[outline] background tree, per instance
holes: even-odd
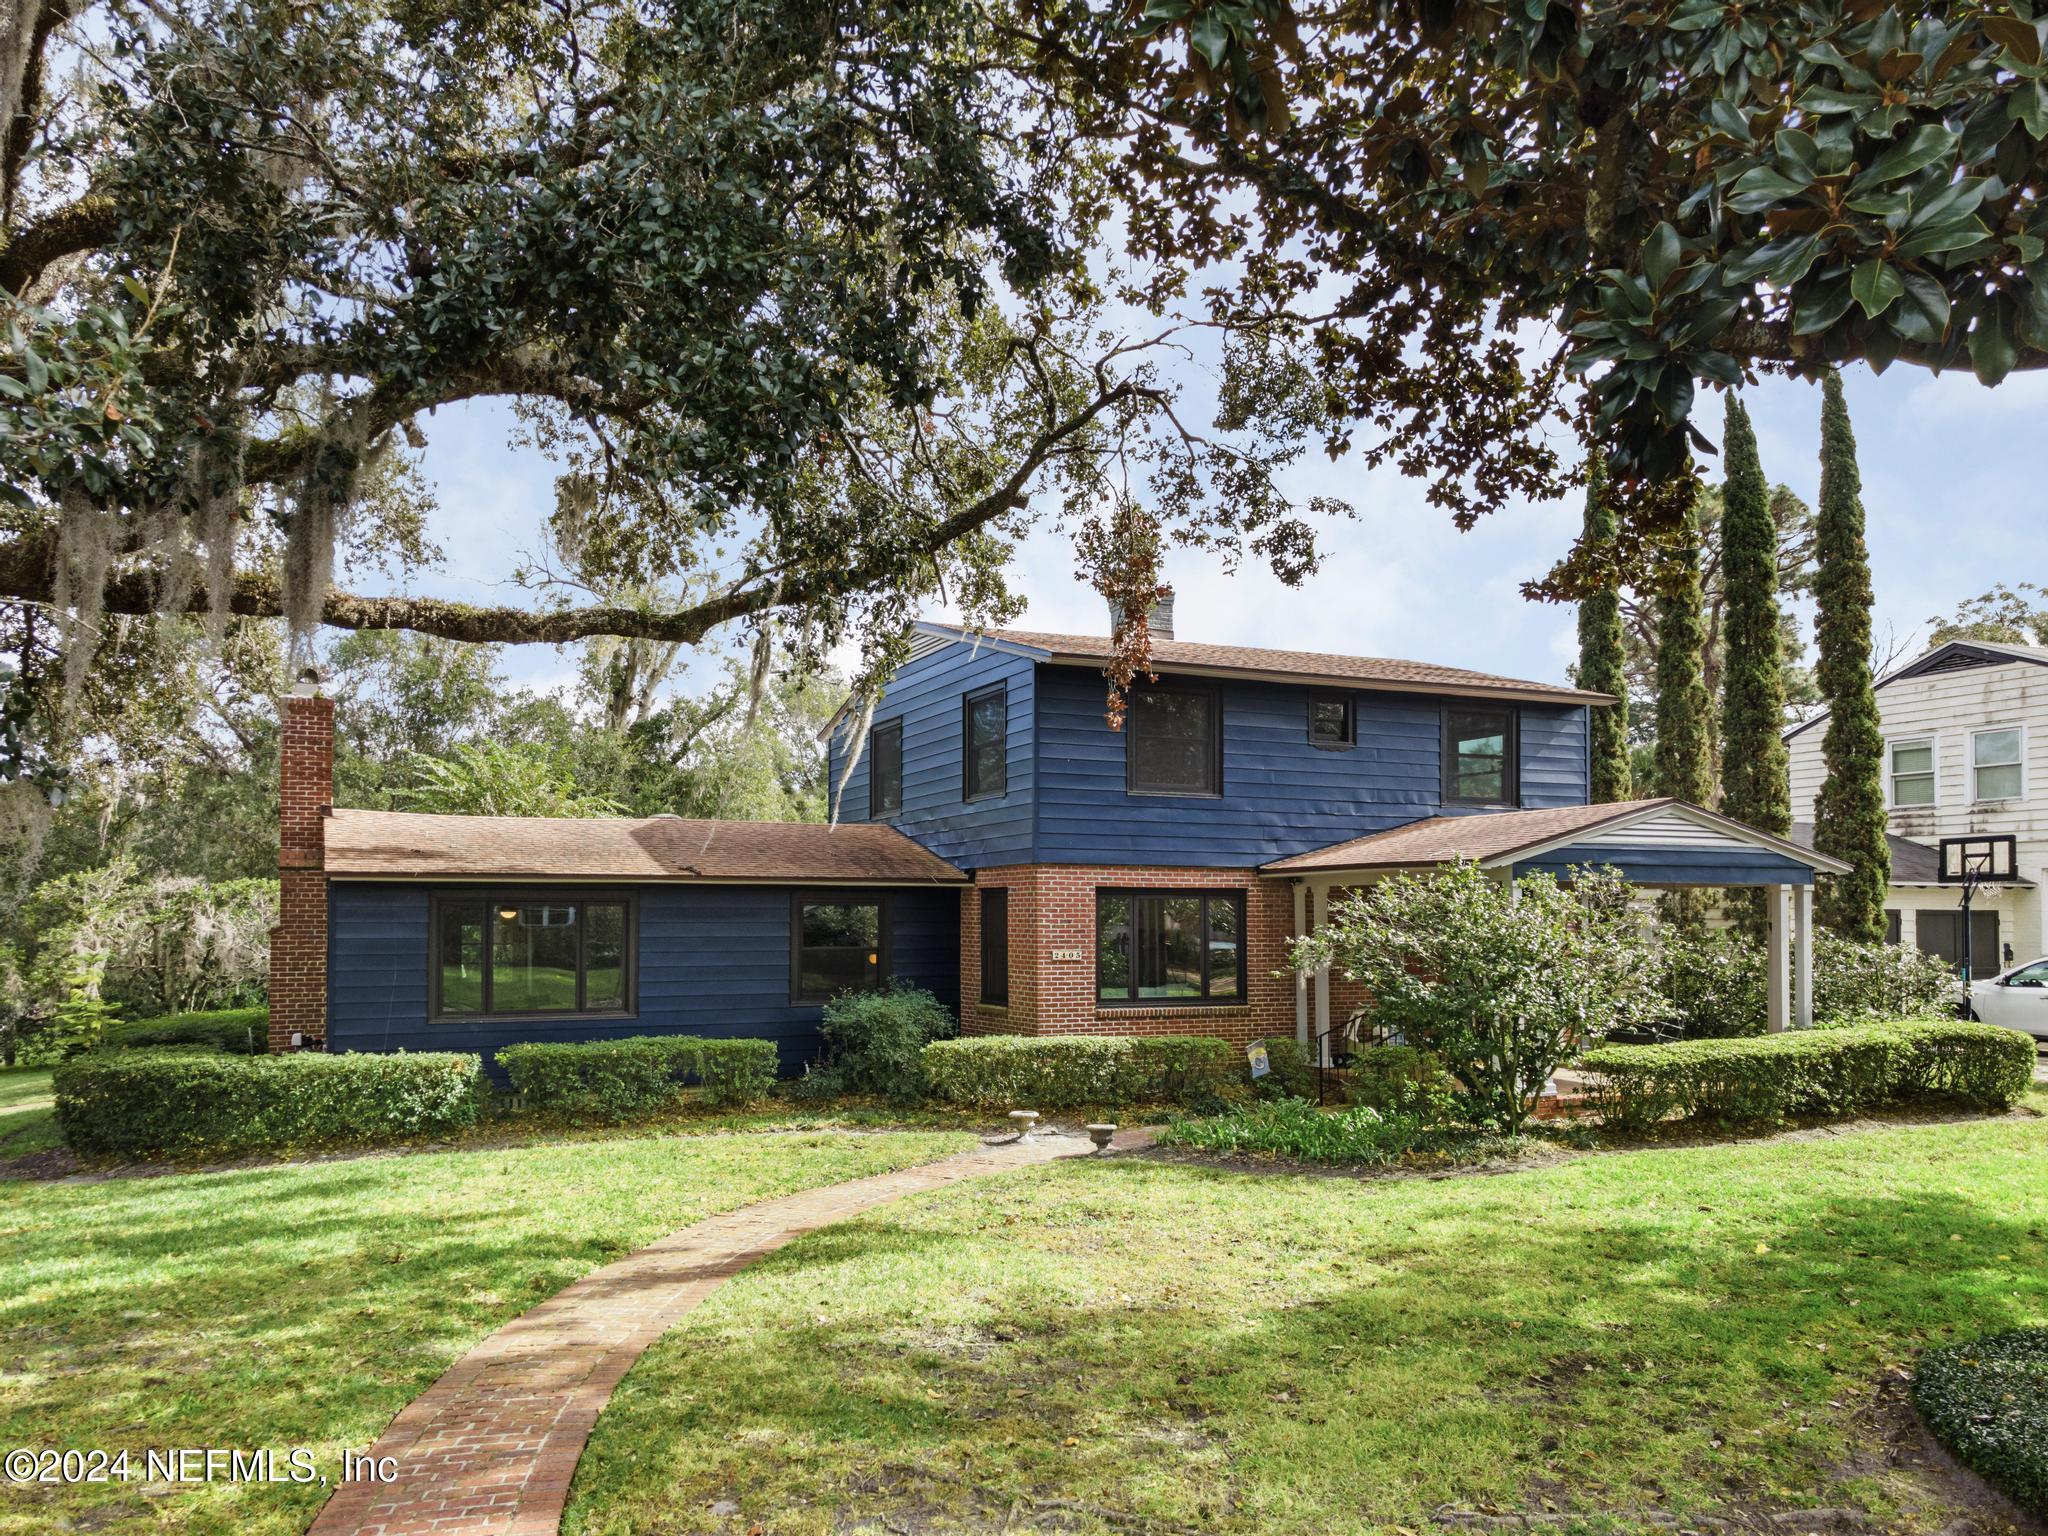
[[[1952,616],[1931,619],[1930,646],[1957,639],[2025,645],[2048,645],[2048,590],[2037,584],[2022,581],[2009,585],[2001,583],[1988,592],[1960,603]]]
[[[1864,538],[1864,519],[1854,437],[1838,375],[1830,373],[1823,382],[1820,503],[1816,528],[1816,675],[1828,713],[1823,743],[1824,779],[1815,807],[1815,848],[1854,866],[1846,876],[1820,876],[1815,900],[1818,920],[1844,937],[1874,942],[1882,939],[1889,861],[1882,783],[1883,740],[1870,663],[1873,591]]]
[[[1972,367],[1985,384],[2048,362],[2048,156],[2048,19],[1951,0],[1907,8],[1820,3],[1525,6],[1501,0],[1298,8],[1279,0],[1162,0],[1139,9],[1102,0],[1039,0],[1043,47],[1091,80],[1106,135],[1125,140],[1119,168],[1139,241],[1178,252],[1240,242],[1245,280],[1217,302],[1286,311],[1324,347],[1327,385],[1380,434],[1368,451],[1432,479],[1434,496],[1464,522],[1519,495],[1556,498],[1561,477],[1545,418],[1573,414],[1581,377],[1592,389],[1584,414],[1609,454],[1632,584],[1646,583],[1660,533],[1673,534],[1691,508],[1697,383],[1733,387],[1763,371],[1813,375],[1843,362]],[[1581,578],[1605,576],[1584,552],[1536,590],[1570,596]],[[1554,348],[1523,347],[1539,330],[1561,338]]]
[[[1633,794],[1628,745],[1628,688],[1623,667],[1623,643],[1619,593],[1609,588],[1591,590],[1581,599],[1578,616],[1579,658],[1574,679],[1580,687],[1614,694],[1619,701],[1612,707],[1592,711],[1589,729],[1590,800],[1596,804],[1628,800]],[[1588,459],[1583,542],[1594,548],[1614,538],[1615,518],[1606,501],[1606,468],[1597,448]]]
[[[201,0],[183,7],[11,0],[0,15],[0,277],[11,346],[0,371],[0,599],[48,618],[65,664],[6,691],[17,778],[61,724],[106,613],[284,617],[300,652],[319,623],[487,642],[564,644],[599,635],[685,647],[737,626],[806,669],[850,642],[866,687],[903,656],[907,615],[942,589],[978,622],[1015,613],[1003,572],[1013,540],[1040,511],[1100,555],[1102,581],[1146,581],[1121,539],[1083,539],[1113,496],[1136,494],[1167,541],[1261,559],[1291,582],[1315,565],[1314,537],[1274,482],[1338,403],[1309,386],[1297,343],[1246,313],[1219,322],[1231,358],[1213,428],[1187,418],[1160,361],[1182,355],[1173,320],[1122,334],[1111,306],[1147,276],[1102,259],[1115,211],[1066,74],[1046,69],[1005,8],[960,0],[833,8],[799,0],[450,0]],[[554,526],[596,597],[539,607],[466,605],[432,595],[362,597],[329,579],[366,540],[364,498],[379,477],[405,478],[439,406],[501,399],[560,470]]]
[[[1819,693],[1805,664],[1807,641],[1791,604],[1811,593],[1813,577],[1814,512],[1791,488],[1778,484],[1769,493],[1772,522],[1778,533],[1774,557],[1780,616],[1780,655],[1789,706],[1811,707],[1819,703]],[[1716,485],[1703,488],[1694,512],[1700,540],[1703,639],[1702,675],[1710,698],[1721,699],[1728,646],[1728,591],[1724,559],[1724,487]],[[1632,728],[1638,741],[1653,741],[1660,602],[1654,586],[1622,589],[1625,667],[1632,698]]]
[[[1700,549],[1695,530],[1688,528],[1683,538],[1665,553],[1660,592],[1660,644],[1657,673],[1657,731],[1654,754],[1656,793],[1699,805],[1711,803],[1715,776],[1712,703],[1703,681],[1704,634],[1700,585]],[[1705,920],[1709,900],[1698,891],[1671,891],[1661,899],[1667,918],[1685,931],[1697,930]]]
[[[1741,401],[1731,396],[1727,404],[1724,451],[1727,469],[1721,525],[1721,562],[1727,595],[1726,660],[1722,698],[1721,760],[1722,812],[1757,829],[1783,838],[1791,827],[1788,753],[1781,735],[1785,727],[1785,699],[1780,648],[1783,619],[1778,602],[1778,534],[1749,416]],[[1768,919],[1761,891],[1732,892],[1724,906],[1747,937],[1762,941],[1768,932]]]

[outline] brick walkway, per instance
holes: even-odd
[[[645,1349],[733,1274],[800,1235],[907,1196],[967,1179],[1093,1151],[1085,1138],[1048,1133],[1028,1142],[1004,1141],[927,1164],[761,1202],[688,1226],[576,1282],[488,1336],[393,1420],[370,1454],[397,1458],[398,1478],[390,1483],[351,1482],[338,1488],[311,1527],[310,1536],[556,1536],[572,1475],[591,1430],[614,1388]],[[1119,1132],[1115,1145],[1129,1149],[1149,1143],[1151,1132]]]

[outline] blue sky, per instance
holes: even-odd
[[[1517,505],[1464,534],[1426,501],[1419,481],[1319,457],[1294,468],[1290,490],[1346,496],[1359,515],[1319,530],[1327,556],[1321,572],[1295,591],[1250,565],[1231,576],[1205,558],[1179,551],[1169,558],[1181,638],[1418,659],[1558,682],[1574,654],[1573,610],[1524,601],[1519,583],[1544,572],[1575,535],[1582,511],[1576,501]],[[1858,440],[1882,649],[1888,628],[1902,645],[1923,633],[1927,620],[1995,584],[2048,577],[2048,531],[2038,465],[2048,424],[2048,375],[2019,375],[1989,391],[1964,372],[1942,376],[1898,365],[1881,378],[1858,366],[1844,377]],[[552,491],[551,466],[532,450],[512,449],[509,412],[483,405],[444,411],[426,423],[431,441],[423,464],[441,503],[433,532],[449,552],[447,567],[417,583],[418,588],[476,601],[523,602],[506,577],[522,555],[535,551]],[[1773,379],[1747,392],[1767,476],[1813,501],[1817,493],[1819,390],[1814,385]],[[1070,547],[1048,529],[1021,547],[1018,567],[1029,627],[1100,634],[1106,626],[1098,597],[1075,580]],[[572,658],[544,647],[513,652],[507,671],[528,686],[554,687],[572,675]],[[1702,429],[1718,441],[1723,397],[1706,391],[1697,416]]]

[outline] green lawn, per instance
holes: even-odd
[[[77,1183],[0,1183],[0,1446],[131,1447],[313,1448],[330,1477],[341,1450],[367,1447],[394,1413],[491,1328],[615,1257],[690,1221],[761,1198],[927,1160],[973,1144],[956,1133],[667,1136],[548,1143]],[[138,1484],[51,1489],[0,1486],[0,1532],[17,1536],[63,1529],[264,1535],[302,1531],[325,1494],[320,1488],[217,1485],[184,1492]],[[8,1074],[0,1095],[35,1097],[23,1074]]]
[[[1197,1529],[1224,1532],[1430,1531],[1440,1504],[1581,1515],[1571,1529],[1643,1529],[1630,1510],[1728,1514],[1848,1504],[1901,1531],[1937,1531],[1949,1517],[1932,1473],[1887,1465],[1882,1449],[1898,1423],[1895,1370],[1926,1344],[2048,1319],[2048,1120],[2015,1117],[1723,1146],[1590,1155],[1531,1173],[1396,1181],[1232,1172],[1139,1159],[1073,1161],[908,1201],[795,1243],[739,1278],[656,1346],[622,1384],[578,1472],[566,1531],[587,1536],[745,1529],[758,1520],[769,1532]]]
[[[51,1108],[51,1073],[47,1068],[0,1069],[0,1160],[17,1158],[60,1145]]]

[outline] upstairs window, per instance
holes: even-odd
[[[630,1013],[633,1002],[632,950],[633,906],[630,898],[511,892],[438,896],[433,903],[432,1003],[435,1017],[449,1019],[513,1016],[618,1016]]]
[[[1936,804],[1935,749],[1931,738],[1889,743],[1888,749],[1892,807],[1897,808],[1923,807]]]
[[[1219,796],[1222,784],[1219,695],[1215,689],[1171,687],[1134,691],[1129,698],[1125,727],[1127,751],[1127,786],[1129,793],[1189,796]]]
[[[1245,996],[1244,895],[1240,890],[1211,892],[1099,890],[1097,897],[1097,972],[1099,1001],[1105,1005],[1237,1004]]]
[[[1004,684],[967,695],[963,702],[963,799],[970,800],[1001,795],[1006,792],[1007,690]]]
[[[1972,739],[1973,799],[1979,801],[2014,798],[2022,794],[2022,734],[2016,727],[1975,732]]]
[[[1444,708],[1442,799],[1449,805],[1511,806],[1518,803],[1517,716],[1512,706],[1453,704]]]
[[[791,1002],[796,1003],[823,1003],[842,991],[874,989],[883,985],[888,972],[886,907],[879,897],[857,898],[833,895],[797,895],[792,902]]]
[[[869,740],[869,819],[880,819],[899,813],[902,808],[902,764],[903,722],[899,718],[876,724],[871,728]]]
[[[1355,725],[1354,702],[1350,694],[1312,691],[1308,697],[1308,740],[1312,745],[1327,749],[1346,749],[1355,743]]]
[[[1008,1004],[1009,973],[1008,889],[991,887],[981,893],[980,961],[981,965],[981,1001],[986,1004]]]

